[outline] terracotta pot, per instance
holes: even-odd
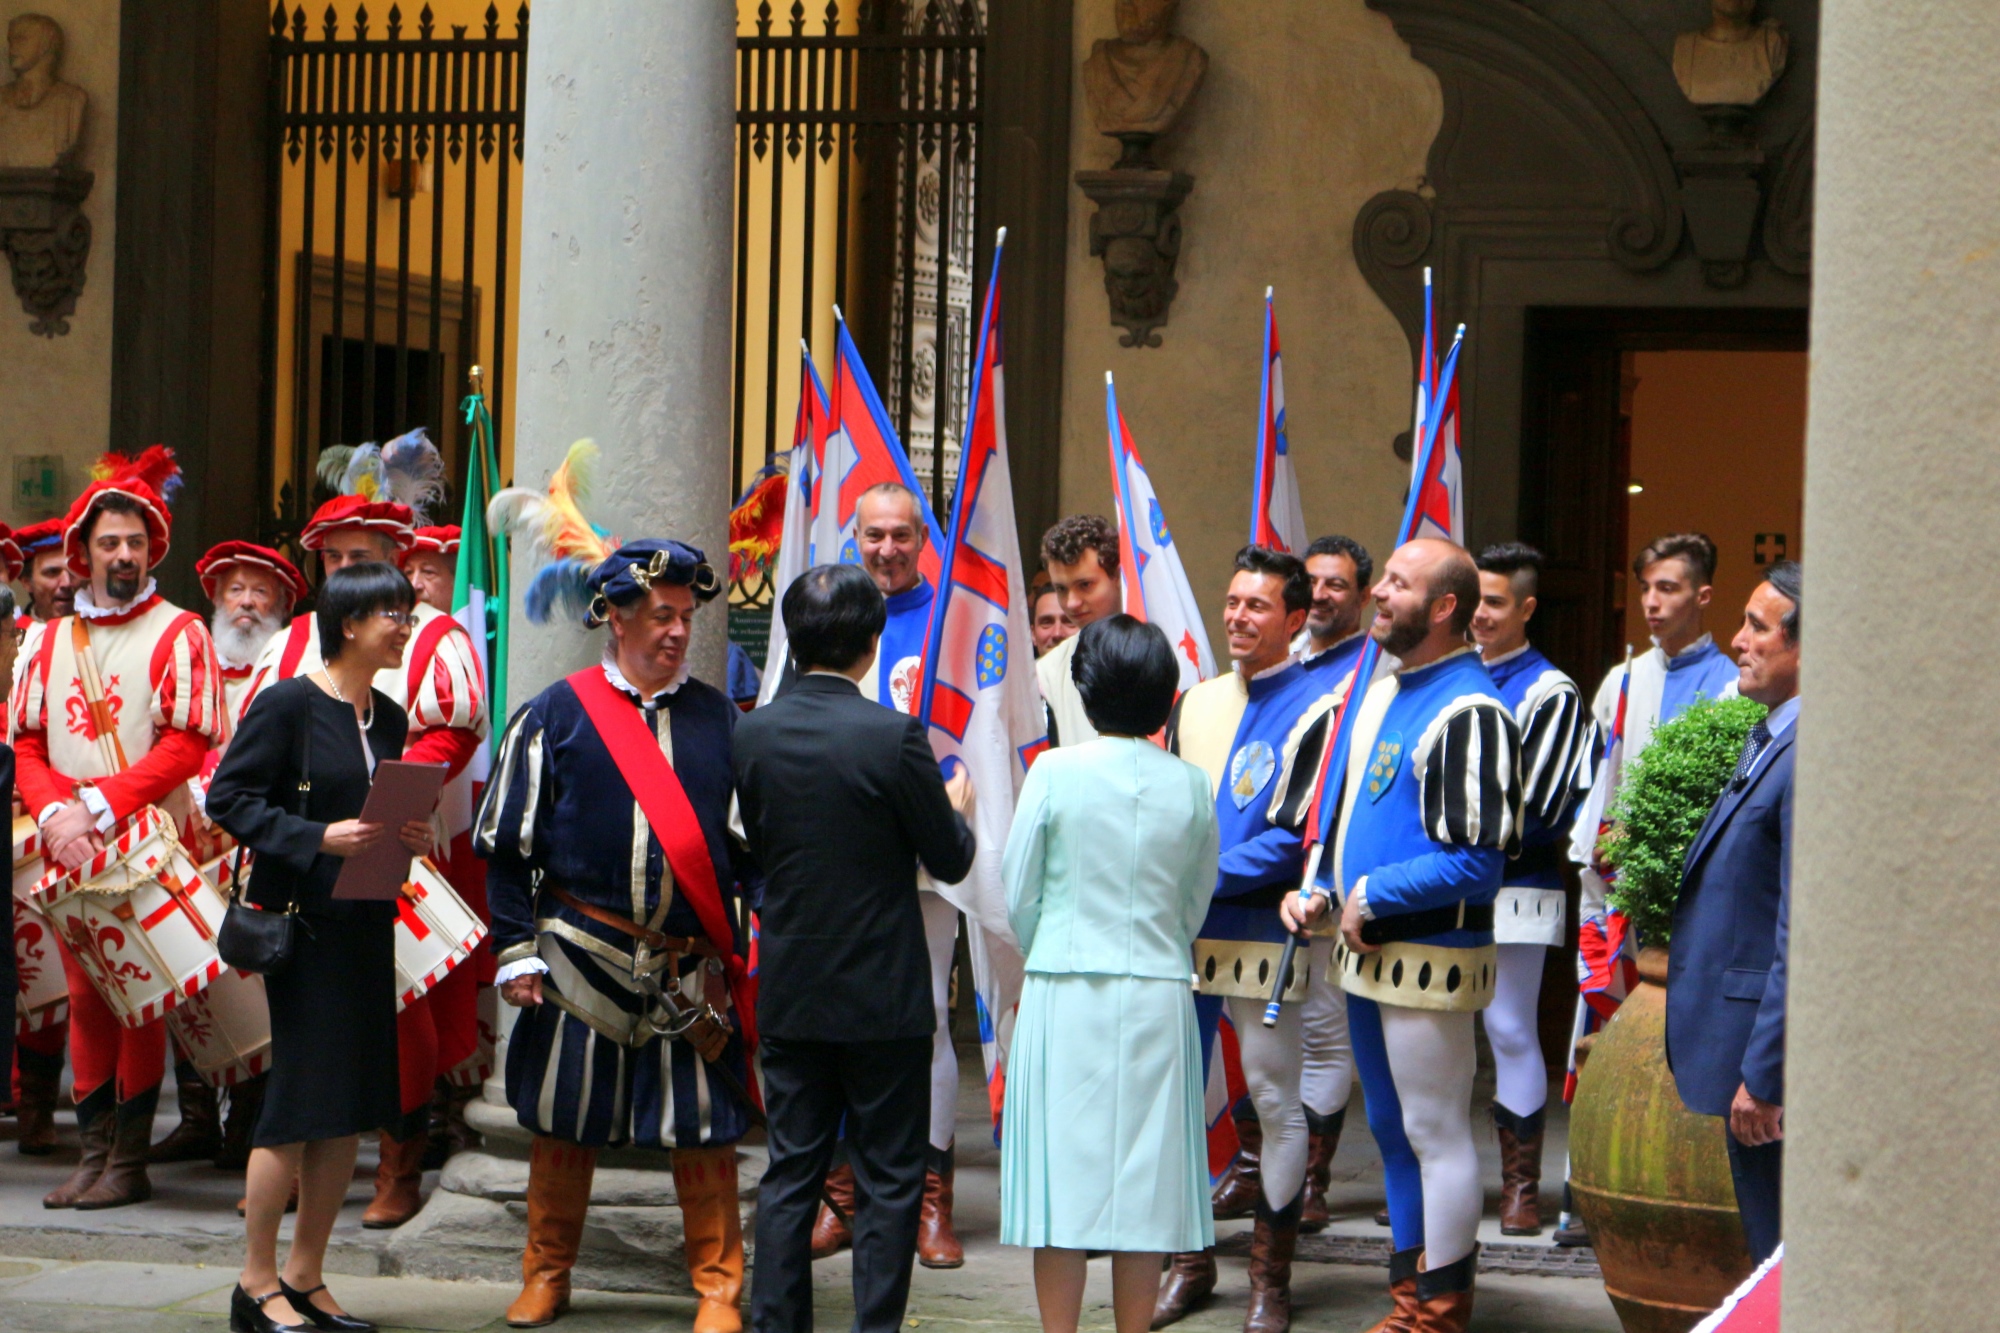
[[[1641,982],[1598,1036],[1580,1075],[1570,1122],[1571,1190],[1590,1233],[1608,1293],[1627,1333],[1687,1333],[1751,1273],[1752,1265],[1736,1207],[1722,1118],[1692,1114],[1682,1103],[1667,1063],[1665,1042],[1667,951],[1648,949],[1639,955]]]

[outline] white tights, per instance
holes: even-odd
[[[1304,1180],[1309,1147],[1307,1126],[1299,1094],[1303,1053],[1301,1004],[1283,1003],[1276,1027],[1266,1029],[1262,1024],[1265,1000],[1230,996],[1223,1001],[1237,1037],[1247,1088],[1256,1108],[1262,1134],[1259,1169],[1266,1202],[1276,1212],[1291,1204],[1298,1196]]]
[[[1319,1117],[1331,1116],[1347,1107],[1355,1074],[1353,1052],[1349,1034],[1347,1002],[1331,962],[1333,942],[1331,935],[1315,939],[1311,946],[1311,971],[1307,994],[1300,1007],[1303,1030],[1303,1063],[1301,1077],[1301,1099],[1306,1110]]]
[[[1421,1166],[1427,1267],[1434,1269],[1453,1263],[1473,1251],[1483,1207],[1483,1194],[1471,1123],[1471,1104],[1476,1062],[1473,1013],[1438,1012],[1383,1005],[1380,1010],[1385,1045],[1406,1134]]]
[[[949,986],[959,920],[957,909],[939,893],[928,891],[919,893],[930,960],[936,1026],[931,1067],[931,1088],[930,1145],[941,1152],[954,1143],[959,1069],[950,1029]]]
[[[1539,1033],[1539,997],[1546,954],[1544,944],[1499,944],[1494,996],[1483,1017],[1496,1065],[1496,1101],[1508,1111],[1525,1118],[1542,1109],[1547,1099],[1548,1076]]]

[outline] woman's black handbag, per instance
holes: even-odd
[[[239,872],[244,850],[239,846],[232,861],[224,920],[217,934],[217,950],[223,963],[241,971],[269,976],[281,973],[292,960],[297,923],[296,901],[281,911],[261,909],[245,901]],[[294,812],[304,818],[310,795],[311,716],[309,707],[302,711],[301,766]]]

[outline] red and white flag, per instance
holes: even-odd
[[[1267,288],[1259,420],[1250,542],[1303,557],[1308,540],[1301,498],[1289,453],[1282,367],[1272,288]]]
[[[961,883],[936,885],[939,892],[965,915],[991,1109],[997,1131],[1004,1092],[1004,1068],[1025,967],[1008,919],[1001,863],[1018,795],[1030,765],[1047,746],[1046,718],[1035,674],[1030,625],[1007,453],[1000,327],[1000,272],[1006,232],[1001,229],[985,299],[959,481],[931,620],[918,712],[946,774],[963,768],[977,794],[973,822],[977,848],[973,869]]]
[[[926,492],[916,476],[850,334],[836,306],[837,351],[828,409],[830,419],[813,496],[810,563],[862,563],[855,530],[859,497],[873,486],[885,482],[899,483],[917,495],[926,530],[934,536],[938,530]],[[935,587],[941,561],[936,541],[927,541],[917,558],[921,577]]]
[[[1180,657],[1182,691],[1215,674],[1215,659],[1208,642],[1199,609],[1156,494],[1118,406],[1112,375],[1107,371],[1106,380],[1110,460],[1118,520],[1123,611],[1159,627]]]
[[[1692,1333],[1779,1333],[1782,1278],[1783,1245],[1781,1241],[1776,1251],[1715,1311],[1696,1326]]]
[[[788,470],[780,543],[772,574],[771,620],[758,705],[769,702],[781,684],[788,655],[788,638],[779,608],[790,583],[809,568],[812,554],[812,499],[830,427],[831,408],[807,347],[801,342],[802,368],[799,402]]]

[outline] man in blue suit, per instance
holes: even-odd
[[[1674,919],[1667,1003],[1667,1055],[1683,1102],[1695,1113],[1728,1116],[1727,1146],[1739,1209],[1753,1256],[1759,1263],[1775,1250],[1780,1238],[1784,1045],[1795,741],[1797,720],[1802,579],[1796,562],[1773,565],[1750,599],[1733,646],[1738,656],[1740,694],[1768,706],[1769,715],[1752,729],[1734,775],[1689,848]]]

